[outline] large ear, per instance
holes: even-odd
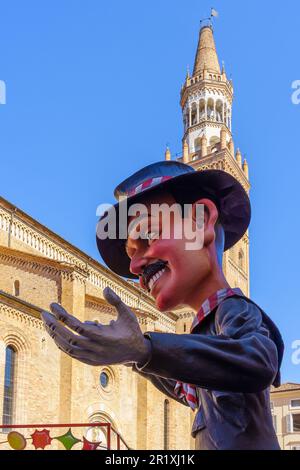
[[[204,246],[207,246],[214,242],[216,237],[215,228],[218,219],[219,213],[218,215],[218,210],[216,206],[213,201],[204,198],[194,202],[192,208],[192,219],[197,225],[199,229],[203,228],[199,226],[199,221],[197,221],[197,216],[196,207],[198,203],[204,205]]]

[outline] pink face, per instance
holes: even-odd
[[[150,235],[148,240],[129,236],[127,243],[127,252],[130,259],[130,270],[133,274],[138,275],[145,273],[145,277],[140,277],[140,283],[141,287],[149,291],[151,295],[155,300],[157,308],[161,311],[171,310],[180,306],[189,306],[194,307],[202,285],[211,272],[212,268],[211,254],[206,245],[200,250],[187,250],[186,247],[187,240],[183,237],[177,240],[174,236],[175,219],[171,219],[170,236],[168,240],[161,237],[161,219],[156,225],[155,234],[151,233],[150,217],[139,224],[140,231],[146,232]],[[142,202],[148,207],[152,204],[157,204],[166,203],[170,205],[175,203],[174,197],[166,193],[151,197],[151,202]],[[134,219],[132,216],[129,221],[130,225]],[[166,262],[165,267],[163,263],[159,264],[159,261]],[[148,267],[152,265],[152,269]]]

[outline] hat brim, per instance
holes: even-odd
[[[219,212],[219,219],[225,234],[225,251],[229,249],[237,243],[243,236],[247,230],[251,219],[251,207],[248,195],[242,186],[233,176],[226,172],[221,170],[204,170],[180,175],[147,189],[140,193],[127,198],[126,202],[128,208],[133,204],[151,196],[151,193],[160,189],[169,190],[172,194],[176,194],[176,202],[183,203],[187,201],[191,192],[192,192],[195,202],[198,198],[207,198],[213,200],[217,207]],[[126,239],[116,239],[106,238],[103,240],[99,238],[97,233],[96,239],[99,252],[107,266],[114,272],[119,275],[131,279],[137,279],[138,277],[129,271],[130,261],[125,249]],[[116,212],[116,233],[119,233],[119,209],[121,202],[113,206]]]

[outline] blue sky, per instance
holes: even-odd
[[[211,1],[160,0],[144,1],[56,0],[39,2],[31,0],[24,1],[0,1],[0,79],[5,81],[7,89],[7,105],[0,105],[0,133],[1,195],[62,236],[99,260],[95,244],[96,207],[99,203],[112,201],[112,190],[120,181],[142,166],[164,158],[166,142],[174,154],[181,151],[182,124],[179,94],[188,64],[192,69],[199,31],[199,20],[210,13]],[[300,105],[292,105],[292,81],[299,79],[300,5],[297,0],[288,0],[275,5],[270,1],[245,2],[238,8],[236,0],[213,2],[220,15],[215,24],[215,37],[220,60],[224,59],[228,75],[232,76],[235,92],[233,115],[233,130],[235,143],[247,157],[250,173],[253,216],[250,229],[251,251],[251,295],[278,324],[286,344],[283,377],[284,381],[300,381],[300,365],[292,365],[292,341],[300,340],[299,251],[299,175],[300,167],[299,142]]]

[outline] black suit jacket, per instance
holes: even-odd
[[[201,405],[196,414],[192,429],[192,436],[196,438],[196,449],[280,449],[273,426],[270,407],[269,394],[270,385],[280,386],[280,369],[283,353],[283,341],[277,328],[267,315],[251,299],[238,295],[226,299],[206,318],[192,334],[175,334],[148,332],[144,335],[151,341],[152,355],[145,365],[133,364],[132,369],[147,378],[163,393],[187,406],[185,399],[179,399],[173,391],[177,380],[195,385]]]

